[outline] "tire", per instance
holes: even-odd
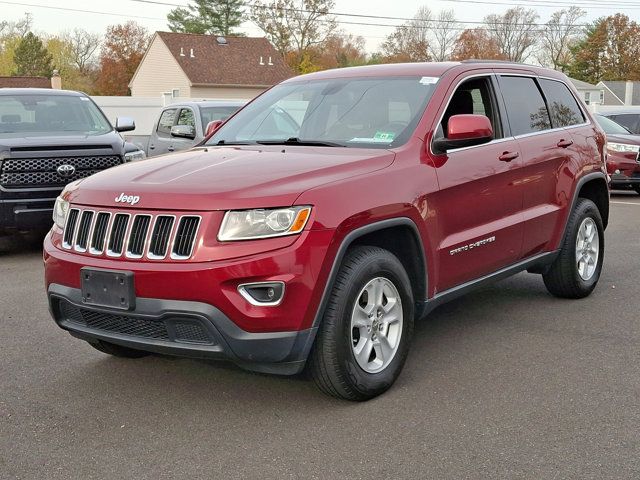
[[[409,278],[400,261],[392,253],[377,247],[355,247],[347,253],[335,280],[310,359],[309,371],[319,389],[330,396],[355,401],[364,401],[379,395],[389,389],[401,372],[409,350],[413,330],[414,312],[413,297]],[[374,297],[380,298],[379,303],[369,299]],[[356,359],[356,349],[361,354]]]
[[[141,358],[150,355],[149,352],[133,349],[126,347],[102,341],[99,340],[95,342],[88,342],[92,347],[98,350],[103,353],[122,358]]]
[[[604,230],[600,212],[594,203],[588,199],[580,198],[570,215],[565,236],[558,256],[547,273],[543,274],[543,278],[546,288],[552,295],[563,298],[579,299],[590,295],[597,285],[601,273],[604,256]],[[591,262],[585,271],[585,262],[580,263],[577,258],[578,248],[584,247],[585,252],[590,251],[589,244],[581,243],[578,236],[582,228],[588,231],[589,224],[595,229],[595,235],[590,243],[591,247],[595,247],[597,251],[595,260],[592,254],[584,253],[589,256]]]

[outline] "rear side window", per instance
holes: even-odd
[[[169,109],[162,112],[158,125],[157,130],[159,133],[163,133],[170,134],[171,128],[174,125],[177,109]]]
[[[554,128],[571,126],[581,124],[585,122],[584,116],[577,102],[566,85],[561,82],[545,79],[540,79],[539,82],[546,98],[552,121]]]
[[[551,123],[548,110],[536,83],[533,78],[527,77],[500,76],[500,85],[507,112],[512,135],[516,136],[536,132],[543,131],[551,128]]]

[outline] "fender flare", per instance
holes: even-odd
[[[562,242],[566,236],[570,216],[576,205],[579,197],[580,192],[583,186],[588,182],[598,179],[602,179],[607,187],[608,183],[607,178],[603,172],[599,171],[589,173],[581,177],[578,181],[576,187],[574,191],[573,196],[570,207],[567,212],[567,216],[560,241]]]

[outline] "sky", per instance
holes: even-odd
[[[174,7],[187,5],[189,0],[154,0],[145,2],[138,0],[10,0],[0,2],[0,20],[14,21],[23,17],[26,12],[32,14],[35,32],[53,34],[77,28],[103,33],[109,25],[134,20],[146,27],[149,31],[166,30],[166,15]],[[535,9],[538,13],[542,22],[546,21],[554,11],[573,5],[578,5],[587,11],[586,22],[617,12],[625,13],[633,19],[640,15],[640,0],[611,0],[604,2],[592,0],[432,0],[423,2],[414,0],[375,1],[371,0],[335,0],[334,12],[349,14],[405,18],[412,17],[420,5],[426,5],[434,12],[446,9],[454,9],[458,21],[471,22],[480,22],[484,16],[490,13],[502,13],[511,6],[519,5]],[[375,52],[384,40],[403,20],[391,19],[375,19],[341,15],[336,19],[343,23],[338,26],[346,33],[364,36],[368,53]],[[263,36],[261,31],[254,25],[248,22],[242,26],[242,31],[249,36]],[[386,26],[356,25],[352,23],[368,23],[383,24]],[[468,22],[464,27],[473,27],[478,25]]]

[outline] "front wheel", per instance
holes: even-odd
[[[310,371],[318,387],[325,393],[338,398],[361,401],[375,397],[390,388],[400,373],[408,354],[413,327],[414,308],[410,280],[400,261],[392,253],[377,247],[356,247],[348,253],[338,273],[310,359]]]
[[[583,298],[587,296],[594,290],[600,277],[604,255],[604,231],[602,219],[598,209],[594,203],[588,199],[580,198],[570,216],[567,226],[567,231],[558,256],[547,273],[543,274],[543,280],[549,292],[555,296],[566,298]]]

